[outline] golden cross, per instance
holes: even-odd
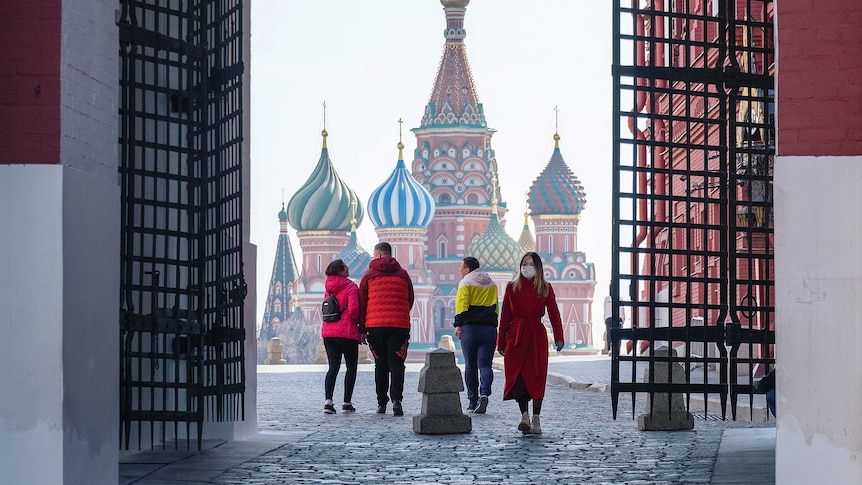
[[[402,128],[403,122],[402,118],[399,117],[398,124],[399,122],[399,143],[402,143]]]
[[[559,109],[557,105],[556,104],[554,108],[555,114],[555,133],[558,133],[558,119]]]

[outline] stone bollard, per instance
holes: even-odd
[[[368,345],[360,344],[358,350],[358,364],[368,364],[373,362],[370,356],[370,349]]]
[[[281,342],[280,338],[275,337],[270,339],[267,350],[267,357],[263,363],[267,365],[283,365],[287,363],[283,358],[283,345]]]
[[[694,428],[694,417],[685,409],[684,394],[656,392],[652,401],[647,394],[646,413],[638,415],[638,429],[642,431],[662,431],[689,430]],[[681,364],[677,363],[655,362],[654,383],[682,383],[686,382],[684,370]],[[675,350],[660,349],[654,351],[653,356],[658,357],[677,356]],[[649,382],[649,368],[644,372],[644,382]]]
[[[462,413],[460,398],[460,392],[464,390],[464,386],[461,373],[456,365],[453,351],[438,349],[426,354],[425,365],[420,373],[418,391],[423,393],[421,408],[421,414],[413,417],[413,431],[420,434],[444,434],[467,433],[472,432],[472,425],[471,418]]]
[[[456,349],[453,337],[449,335],[443,335],[440,340],[437,346],[439,350],[440,349],[446,350],[454,352]]]

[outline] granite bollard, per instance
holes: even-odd
[[[437,347],[440,349],[447,350],[454,352],[456,349],[453,337],[449,335],[443,335],[438,343]]]
[[[694,428],[694,418],[686,409],[682,393],[655,392],[652,401],[647,395],[647,402],[646,413],[638,415],[638,429],[642,431],[664,431],[689,430]],[[668,362],[655,362],[654,377],[654,383],[686,383],[684,370],[681,364]],[[665,357],[677,355],[675,350],[660,349],[654,351],[654,357]],[[649,382],[649,369],[645,369],[644,382]]]
[[[286,361],[283,357],[283,345],[281,342],[280,338],[274,337],[269,340],[267,351],[267,357],[264,362],[265,365],[285,365]]]
[[[418,391],[423,393],[421,408],[421,414],[413,417],[413,431],[420,434],[445,434],[468,433],[472,431],[472,422],[470,417],[463,414],[461,407],[460,392],[465,390],[461,373],[455,362],[454,352],[442,349],[437,349],[426,354],[425,365],[420,373]]]

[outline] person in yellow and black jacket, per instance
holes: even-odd
[[[468,402],[467,413],[486,413],[493,380],[492,360],[496,345],[498,318],[498,289],[487,273],[480,269],[480,262],[474,257],[467,256],[463,260],[461,266],[462,279],[459,284],[456,297],[454,326],[456,337],[460,339],[465,362],[465,372],[464,376],[467,392]]]

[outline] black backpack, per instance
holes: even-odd
[[[330,292],[328,296],[324,300],[321,307],[322,319],[325,322],[338,322],[341,318],[342,310],[336,297]]]

